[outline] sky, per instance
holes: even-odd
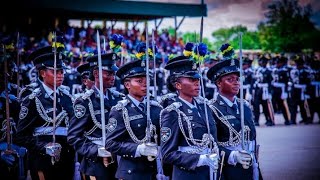
[[[203,36],[212,40],[213,38],[211,35],[212,32],[220,28],[229,28],[234,26],[241,25],[245,26],[252,31],[257,30],[257,26],[260,22],[264,20],[264,14],[267,8],[267,5],[273,0],[203,0],[207,7],[207,17],[204,17],[204,27]],[[183,33],[188,32],[200,32],[200,26],[201,18],[196,18],[186,17],[180,27],[178,31]],[[300,0],[299,2],[302,6],[310,3],[316,15],[311,19],[320,27],[320,0]],[[202,0],[133,0],[136,1],[145,1],[154,2],[169,3],[200,4]],[[159,28],[161,29],[169,27],[169,26],[174,27],[174,18],[165,18]],[[124,28],[124,23],[118,22],[115,27]],[[154,22],[149,22],[149,30],[154,28]],[[143,28],[144,23],[138,24],[138,28]],[[178,17],[179,22],[183,17]],[[107,24],[108,27],[108,21]]]

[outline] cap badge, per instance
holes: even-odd
[[[196,63],[193,63],[192,70],[196,70],[197,66],[196,68]]]
[[[146,65],[144,60],[142,60],[141,65],[142,67],[146,67],[144,66]]]
[[[116,55],[114,54],[113,53],[112,60],[115,60],[116,59]]]
[[[232,58],[230,65],[230,66],[234,66],[235,64],[234,58],[233,60]]]

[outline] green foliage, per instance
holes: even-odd
[[[248,31],[246,27],[239,25],[241,26],[237,26],[230,28],[222,28],[212,33],[212,35],[215,39],[214,44],[214,48],[218,50],[219,50],[220,46],[225,43],[230,43],[234,48],[235,49],[239,49],[239,33],[241,32],[243,33],[242,40],[242,47],[245,49],[260,49],[261,47],[259,39],[259,33],[255,31]]]
[[[315,28],[314,24],[310,21],[310,17],[312,13],[312,10],[310,5],[303,7],[299,5],[298,0],[278,0],[272,2],[268,7],[267,13],[265,14],[266,18],[266,22],[261,24],[258,26],[259,32],[259,38],[262,46],[264,50],[269,50],[275,52],[301,52],[301,50],[305,48],[320,49],[317,40],[320,40],[320,31]]]

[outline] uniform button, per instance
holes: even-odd
[[[131,174],[131,170],[128,170],[128,173]]]
[[[234,126],[233,122],[231,125]]]
[[[193,128],[195,125],[196,124],[192,124]]]
[[[138,123],[138,127],[141,127],[140,123],[139,125]]]
[[[133,158],[132,154],[131,157],[132,158]]]

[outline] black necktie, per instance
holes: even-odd
[[[138,107],[144,112],[145,112],[145,107],[144,103],[139,103]]]
[[[234,103],[232,107],[236,112],[238,115],[239,113],[238,107],[236,103]]]

